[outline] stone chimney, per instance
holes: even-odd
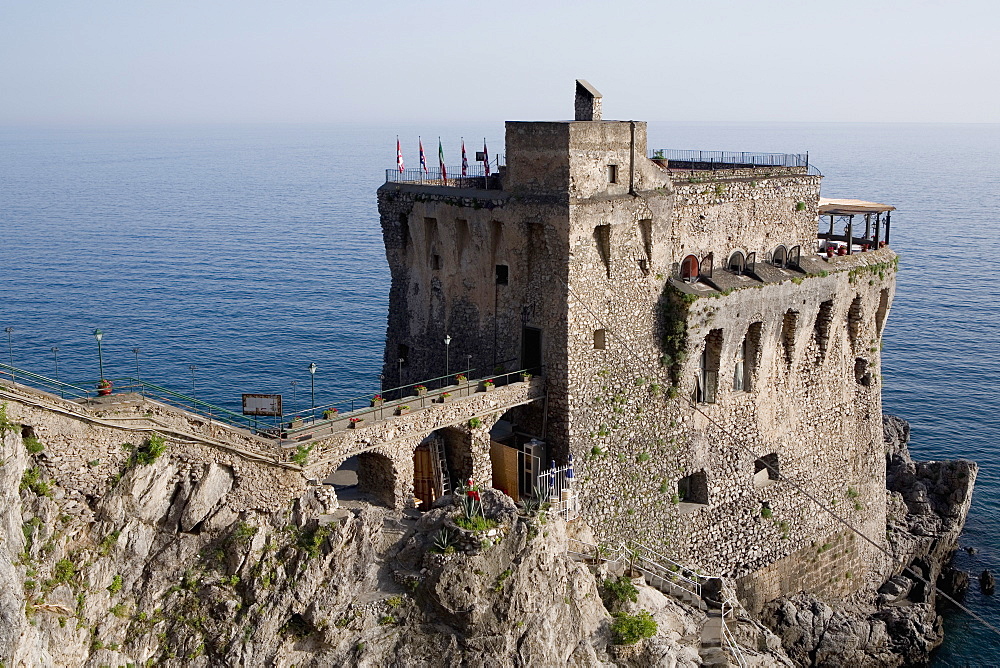
[[[602,95],[590,84],[585,80],[577,79],[576,84],[575,107],[575,121],[600,121],[602,117]]]

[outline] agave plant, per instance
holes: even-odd
[[[433,546],[436,551],[444,553],[447,549],[453,545],[453,536],[451,531],[447,528],[443,527],[435,534],[433,541]]]

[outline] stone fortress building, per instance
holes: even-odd
[[[885,544],[886,498],[880,383],[881,336],[893,295],[897,257],[888,246],[890,205],[820,198],[821,176],[802,155],[649,151],[645,122],[602,120],[600,93],[578,80],[574,121],[506,123],[506,164],[493,174],[452,178],[390,171],[377,197],[392,280],[384,374],[400,385],[441,375],[444,368],[486,369],[472,377],[525,369],[544,379],[544,401],[532,401],[484,418],[492,435],[491,468],[481,447],[470,455],[478,464],[458,467],[452,474],[473,474],[515,496],[528,494],[539,462],[573,463],[581,514],[605,542],[634,539],[705,574],[735,578],[739,597],[749,609],[799,589],[840,597],[883,582],[890,567],[880,554],[817,505],[822,502],[878,544]],[[442,437],[449,452],[463,439],[459,432]],[[842,235],[833,226],[838,218],[848,223]]]

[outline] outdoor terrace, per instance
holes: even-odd
[[[821,172],[814,166],[809,164],[809,152],[801,154],[744,152],[655,149],[650,151],[649,158],[665,169],[671,172],[693,172],[739,170],[777,171],[785,173],[797,173],[822,176]]]

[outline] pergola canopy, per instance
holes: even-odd
[[[819,200],[819,206],[818,211],[819,215],[845,215],[843,216],[862,214],[887,212],[897,210],[894,206],[885,204],[854,199],[834,199],[821,197]]]

